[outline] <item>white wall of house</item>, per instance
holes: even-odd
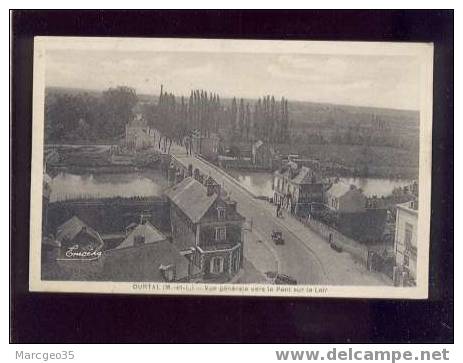
[[[397,265],[409,271],[411,277],[416,278],[416,264],[417,238],[418,216],[417,212],[406,207],[398,206],[396,219],[395,242],[394,248],[396,261]]]

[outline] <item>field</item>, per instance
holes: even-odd
[[[324,162],[338,164],[348,173],[360,176],[397,177],[415,178],[418,173],[419,141],[419,111],[401,110],[293,101],[289,100],[289,112],[291,139],[291,143],[284,145],[275,145],[276,148],[297,154],[304,158],[317,159]],[[47,101],[52,101],[57,95],[68,94],[75,96],[86,93],[90,96],[100,98],[103,92],[74,89],[48,88],[47,93]],[[72,133],[67,132],[66,135],[75,135],[70,139],[65,139],[66,143],[89,143],[88,134],[78,130]],[[100,132],[98,138],[92,137],[90,143],[95,144],[102,140],[106,143],[118,143],[121,134],[112,139],[108,138],[105,132]],[[157,104],[159,95],[137,95],[139,104]],[[220,131],[226,144],[230,130],[227,128]],[[231,99],[221,99],[221,107],[230,107]],[[257,100],[246,99],[243,101],[252,104]],[[68,127],[69,121],[65,120],[64,125]]]

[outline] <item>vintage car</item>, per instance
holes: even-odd
[[[277,245],[281,245],[285,243],[285,242],[282,236],[282,232],[280,231],[274,231],[276,230],[272,231],[271,237],[275,244]]]
[[[274,271],[267,271],[265,274],[268,279],[274,284],[281,285],[297,285],[297,280],[287,275],[278,273]]]

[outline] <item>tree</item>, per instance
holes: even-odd
[[[241,97],[239,106],[238,123],[238,134],[241,141],[245,133],[245,113],[244,102],[242,98]]]
[[[113,138],[124,134],[125,124],[133,118],[133,107],[137,104],[138,100],[135,89],[123,86],[120,86],[116,88],[111,88],[103,92],[102,102],[103,110],[102,129],[105,136]]]
[[[230,117],[229,124],[230,122],[231,133],[233,137],[236,135],[236,131],[237,127],[236,128],[237,116],[237,105],[236,98],[234,97],[231,105],[229,117]]]
[[[251,113],[249,103],[246,103],[245,123],[245,131],[246,141],[248,141],[249,143],[251,136],[251,125],[252,121],[251,118]]]

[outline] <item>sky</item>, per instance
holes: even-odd
[[[191,89],[203,89],[217,93],[223,98],[236,96],[256,99],[266,94],[274,95],[277,99],[284,97],[291,101],[303,101],[416,110],[419,110],[419,60],[413,56],[399,55],[378,56],[366,55],[279,54],[264,53],[171,52],[104,50],[53,50],[46,51],[46,86],[68,87],[101,90],[121,85],[134,87],[139,94],[158,94],[161,83],[166,91],[179,95],[189,96]]]

